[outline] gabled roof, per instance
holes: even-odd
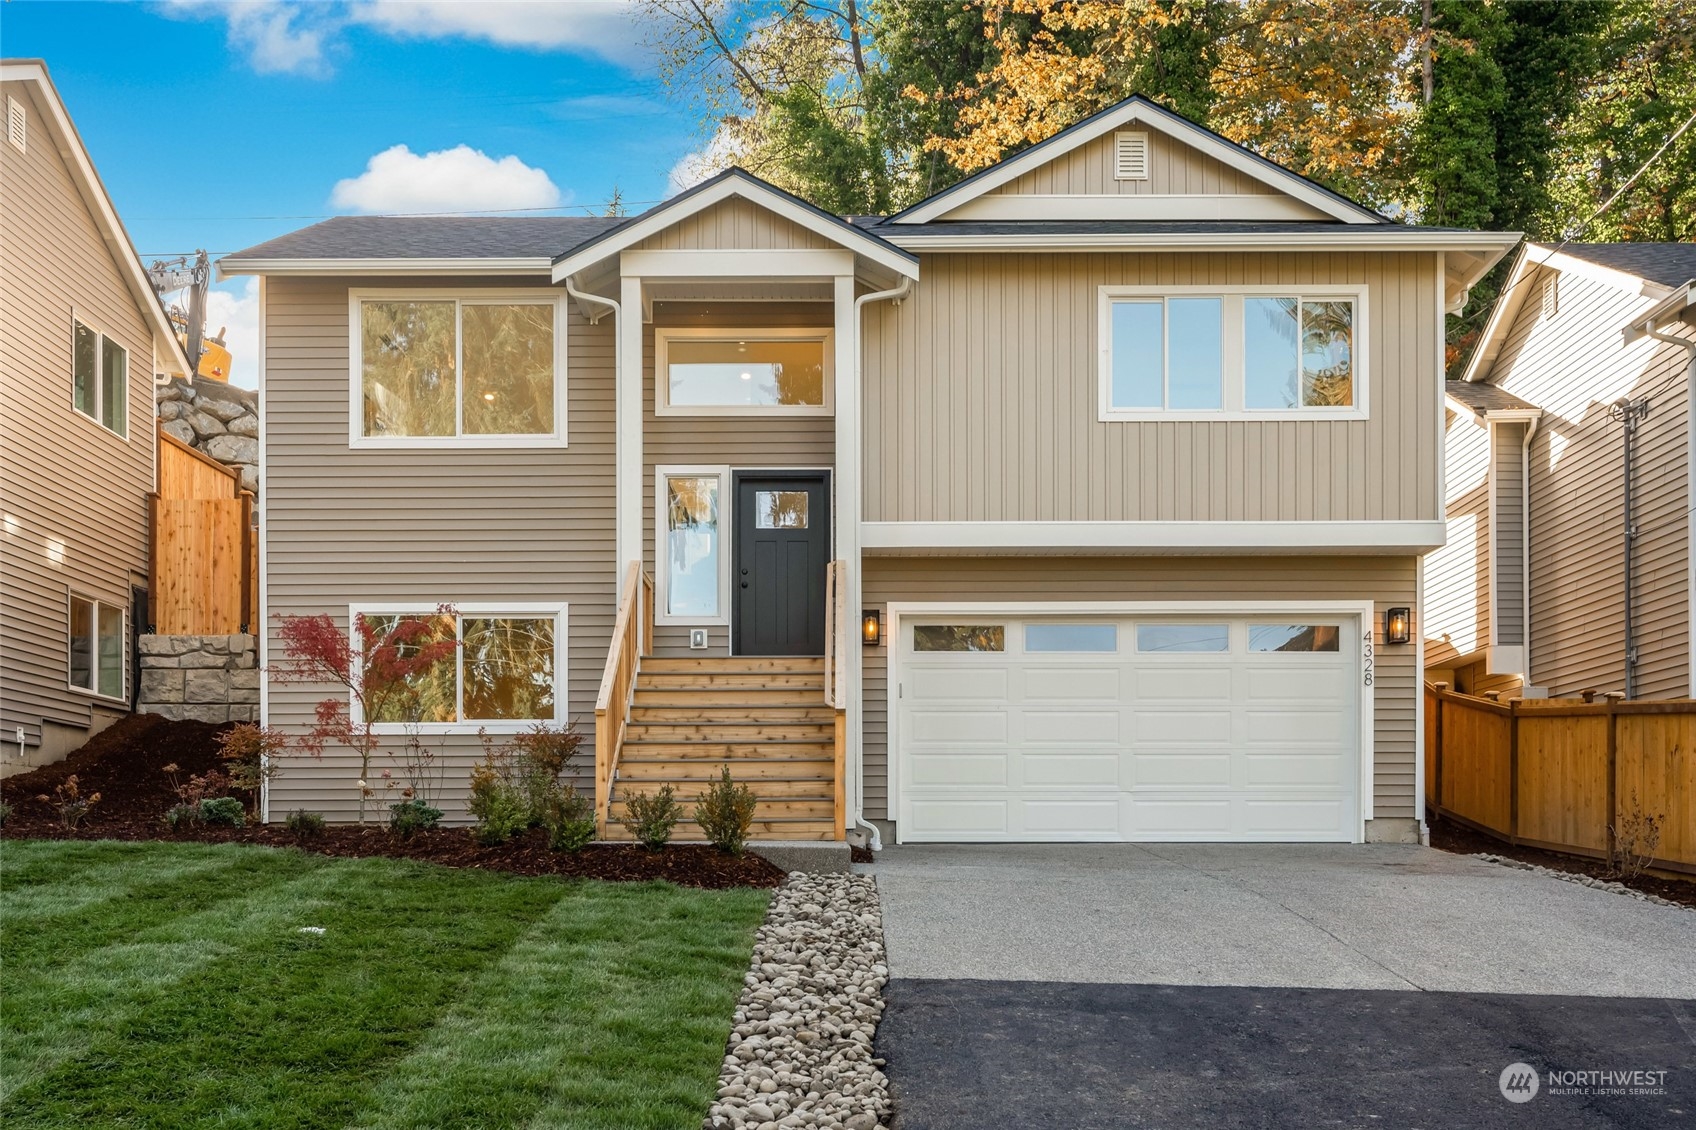
[[[1145,124],[1344,223],[1360,225],[1390,223],[1385,217],[1159,105],[1141,95],[1134,95],[1013,156],[1001,161],[888,218],[889,224],[916,224],[932,221],[1068,152],[1117,129],[1137,123]]]
[[[509,269],[524,273],[549,271],[554,256],[625,222],[621,217],[569,217],[349,216],[329,219],[224,257],[218,265],[224,275],[271,272],[281,267],[319,272],[335,267],[367,272],[396,265],[415,270],[426,265],[455,270],[471,267],[491,271]]]
[[[193,372],[183,348],[155,291],[81,138],[42,60],[36,59],[0,59],[0,81],[25,83],[34,86],[45,112],[43,125],[49,130],[82,197],[155,339],[155,360],[180,375]]]
[[[1637,277],[1644,281],[1668,287],[1677,287],[1696,279],[1696,243],[1566,243],[1559,248],[1568,256]],[[1555,250],[1549,245],[1537,243],[1537,247]]]
[[[864,228],[819,208],[735,166],[555,257],[552,270],[553,281],[560,281],[650,237],[684,219],[732,197],[742,197],[845,248],[863,256],[902,277],[918,278],[917,257]]]

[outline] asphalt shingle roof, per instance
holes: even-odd
[[[1376,238],[1392,233],[1447,232],[1474,234],[1468,229],[1427,227],[1399,224],[1351,224],[1339,221],[1277,221],[1255,222],[1207,221],[1070,220],[1066,221],[940,221],[917,224],[900,224],[860,216],[854,222],[886,238],[898,238],[903,235],[954,235],[981,236],[1033,235],[1058,237],[1101,234],[1207,234],[1350,233]]]
[[[1528,409],[1538,407],[1494,385],[1478,382],[1452,380],[1445,383],[1445,390],[1448,395],[1480,414],[1493,410],[1512,409]]]
[[[227,256],[230,261],[275,259],[550,258],[587,241],[624,222],[624,217],[401,217],[363,216],[332,218]]]
[[[1696,278],[1696,243],[1568,243],[1557,247],[1564,254],[1670,287],[1677,287]],[[1538,244],[1545,250],[1555,250],[1558,245]]]

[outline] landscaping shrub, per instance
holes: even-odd
[[[733,782],[728,764],[721,766],[721,776],[709,786],[695,807],[694,819],[711,844],[732,854],[741,854],[754,818],[757,799],[753,791],[746,785]]]
[[[252,794],[256,814],[261,789],[264,783],[278,775],[279,770],[272,759],[289,746],[289,737],[280,731],[252,723],[240,723],[219,736],[220,757],[228,763],[227,776],[231,785]]]
[[[74,832],[79,824],[100,801],[102,795],[97,792],[85,796],[80,793],[77,775],[70,775],[61,785],[56,786],[52,795],[42,794],[35,799],[53,806],[61,824],[67,832]]]
[[[239,827],[244,824],[245,806],[240,799],[227,796],[202,800],[198,807],[198,819],[208,825],[216,825]]]
[[[431,806],[421,800],[414,798],[390,805],[390,830],[402,838],[407,838],[419,831],[436,827],[443,816],[442,810]]]
[[[297,809],[290,813],[285,820],[285,828],[300,840],[310,839],[323,834],[326,824],[324,817],[320,814],[302,809]]]
[[[550,849],[574,853],[581,850],[595,839],[597,829],[592,800],[581,795],[569,784],[562,784],[550,791],[544,803],[543,824],[547,828]]]
[[[514,834],[530,826],[531,814],[525,797],[513,783],[502,765],[486,757],[484,762],[473,768],[471,775],[471,796],[468,807],[476,822],[471,834],[478,843],[487,846],[503,843]]]
[[[558,729],[545,723],[538,723],[530,729],[515,736],[505,751],[510,757],[511,777],[525,799],[533,824],[546,824],[550,810],[557,805],[561,788],[559,778],[582,741],[574,725]]]
[[[171,829],[176,830],[185,825],[191,825],[199,822],[199,809],[198,804],[192,805],[180,803],[170,807],[164,815],[164,821]]]
[[[651,850],[661,849],[667,844],[681,815],[681,810],[676,800],[673,786],[666,784],[652,794],[633,793],[626,802],[626,813],[621,822],[629,829],[638,841]]]
[[[1609,862],[1609,870],[1614,877],[1624,879],[1637,879],[1652,864],[1660,848],[1664,815],[1650,815],[1643,808],[1637,794],[1634,790],[1617,825],[1609,825],[1614,837]]]

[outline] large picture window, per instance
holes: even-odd
[[[827,329],[710,331],[687,329],[656,331],[656,410],[662,414],[825,414],[832,410],[831,334]]]
[[[125,699],[126,683],[125,675],[128,646],[125,611],[122,606],[71,595],[68,604],[68,682],[71,687],[112,699]]]
[[[127,401],[128,387],[127,350],[104,334],[73,317],[72,335],[73,408],[120,436],[127,436]]]
[[[411,293],[356,294],[353,300],[355,376],[351,414],[353,443],[404,446],[455,444],[490,446],[522,445],[564,437],[562,310],[557,296],[500,293],[470,296]]]
[[[1212,291],[1196,288],[1105,287],[1101,300],[1102,352],[1100,415],[1103,420],[1154,418],[1206,419],[1299,416],[1359,418],[1365,416],[1364,288],[1351,288],[1342,293],[1272,288]]]
[[[371,606],[351,609],[351,616],[364,618],[385,634],[404,619],[424,622],[430,628],[413,646],[423,647],[431,641],[457,639],[459,647],[409,679],[403,691],[386,695],[373,722],[385,729],[418,728],[424,732],[449,732],[460,729],[512,732],[540,722],[564,724],[568,716],[565,698],[565,609],[559,606],[475,605],[457,606],[451,614],[423,607]]]

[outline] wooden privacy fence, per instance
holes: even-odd
[[[1654,867],[1696,872],[1696,700],[1646,702],[1512,699],[1507,704],[1448,691],[1444,684],[1426,684],[1426,799],[1439,813],[1513,842],[1600,858],[1610,857],[1618,830],[1635,815],[1661,818],[1661,836]]]
[[[258,630],[257,548],[253,493],[240,489],[240,475],[161,430],[158,443],[157,492],[151,496],[150,619],[154,633],[169,635],[216,635]]]

